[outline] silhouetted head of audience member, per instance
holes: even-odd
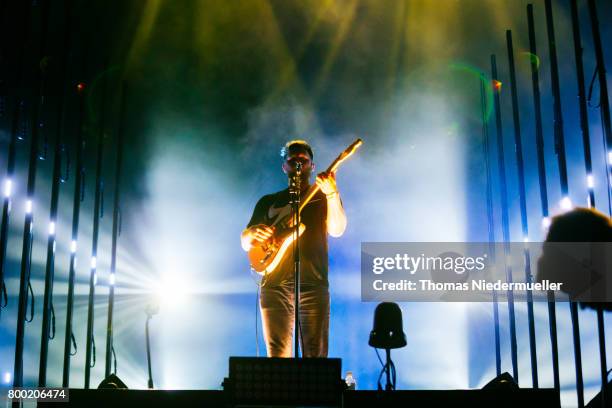
[[[542,255],[538,262],[537,281],[547,280],[562,283],[561,290],[569,295],[571,300],[580,302],[581,306],[596,309],[612,310],[612,284],[610,251],[612,244],[612,220],[605,215],[595,210],[584,208],[578,208],[553,218],[544,243]]]

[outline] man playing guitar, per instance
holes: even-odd
[[[343,234],[347,224],[346,217],[336,184],[335,172],[327,172],[317,175],[316,180],[319,190],[302,209],[300,221],[306,228],[298,240],[301,254],[299,318],[303,357],[327,357],[328,351],[330,304],[328,285],[328,255],[327,234],[337,238]],[[265,275],[262,282],[260,305],[268,357],[292,357],[292,338],[294,323],[294,266],[292,250],[287,250],[273,272]],[[290,193],[288,188],[278,192],[263,196],[257,203],[247,227],[241,234],[241,243],[244,250],[249,251],[253,245],[259,245],[273,237],[277,228],[276,223],[291,212]],[[310,175],[315,170],[312,148],[303,140],[294,140],[287,143],[280,153],[283,159],[282,170],[290,179],[296,175],[297,164],[301,163],[301,198],[305,195],[310,187]]]

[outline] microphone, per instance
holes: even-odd
[[[151,317],[159,313],[160,306],[158,301],[157,300],[153,300],[148,303],[145,308],[145,312],[149,318],[153,318]]]
[[[301,188],[301,181],[302,163],[298,161],[297,161],[295,165],[295,171],[294,173],[289,175],[289,185],[290,193],[293,194],[298,194]]]

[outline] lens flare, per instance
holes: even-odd
[[[529,60],[531,64],[535,66],[536,70],[539,70],[540,64],[540,59],[537,55],[527,51],[525,51],[520,53],[520,55],[525,57]]]
[[[491,80],[479,69],[468,64],[462,63],[460,62],[450,63],[449,68],[465,72],[480,79],[484,86],[484,103],[485,107],[484,118],[485,122],[488,122],[492,114],[493,110],[493,89],[491,84]]]
[[[5,180],[4,191],[4,196],[7,198],[11,196],[12,188],[12,181],[11,179],[7,179]]]
[[[592,174],[588,174],[590,175],[587,175],[587,186],[589,189],[593,189],[594,187],[594,179]]]
[[[573,205],[571,199],[567,196],[565,196],[560,202],[560,206],[562,210],[568,211],[571,210]]]

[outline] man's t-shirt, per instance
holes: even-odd
[[[328,286],[328,253],[326,220],[327,216],[327,203],[325,195],[319,190],[301,212],[301,223],[305,225],[306,229],[300,237],[300,264],[301,284],[306,285]],[[289,201],[289,190],[285,189],[276,193],[263,196],[256,205],[252,216],[246,228],[258,224],[272,225],[279,219],[291,214],[291,205]],[[285,253],[280,263],[275,270],[264,278],[263,284],[268,287],[277,286],[281,284],[294,282],[293,244]]]

